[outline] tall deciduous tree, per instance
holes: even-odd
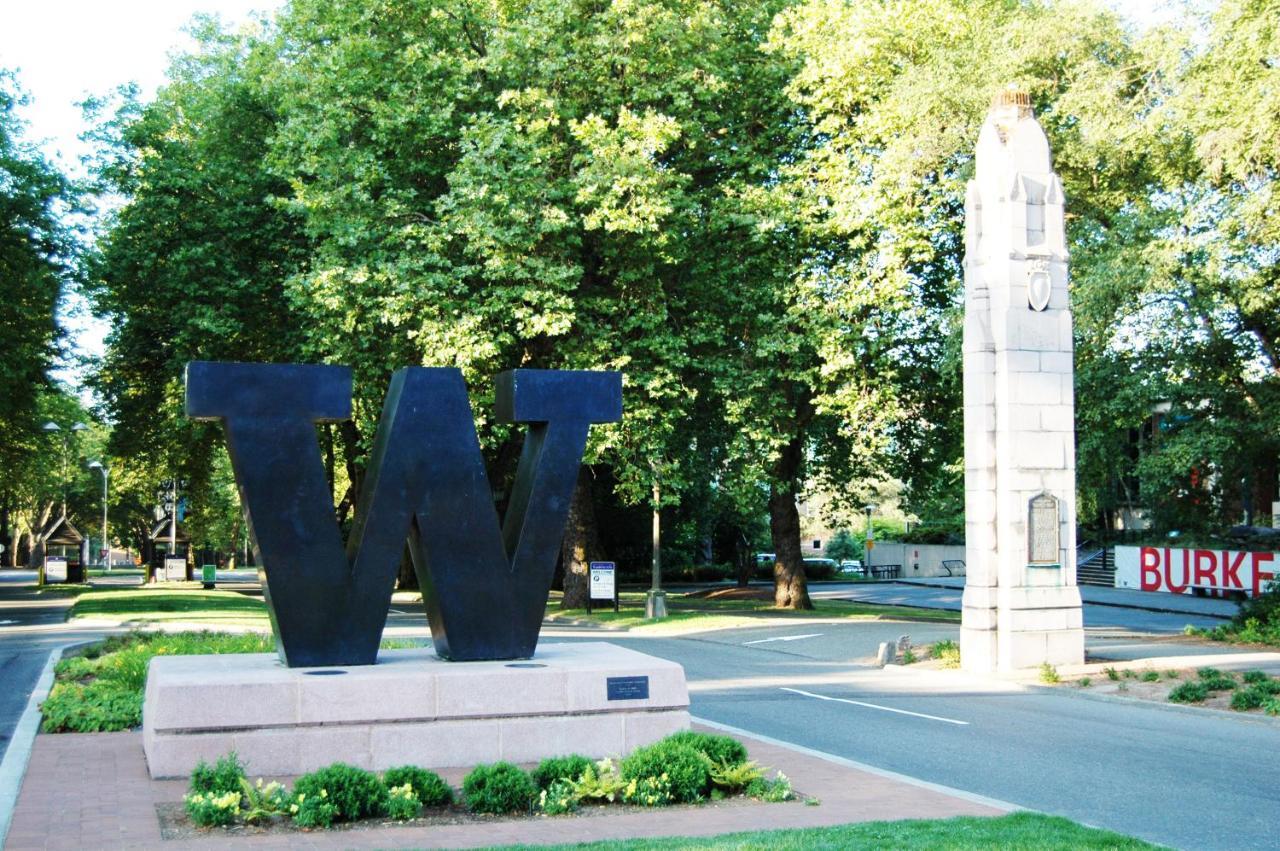
[[[0,339],[4,348],[0,363],[0,542],[6,550],[0,563],[14,565],[16,514],[25,506],[34,505],[48,466],[40,419],[42,398],[56,396],[62,391],[49,379],[49,371],[54,365],[61,333],[55,317],[63,289],[72,272],[72,239],[65,219],[74,196],[66,179],[23,138],[23,125],[15,111],[25,101],[13,75],[0,69]]]

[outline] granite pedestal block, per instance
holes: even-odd
[[[618,756],[689,726],[688,691],[681,665],[603,642],[542,644],[533,660],[456,663],[439,660],[429,648],[381,651],[378,665],[311,669],[284,667],[273,654],[154,657],[149,666],[143,714],[144,749],[152,778],[186,776],[200,759],[211,761],[234,749],[253,775],[296,775],[339,761],[376,771],[407,763],[429,768],[462,767],[498,760],[529,762],[573,752],[595,757]]]

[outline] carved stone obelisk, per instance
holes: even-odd
[[[967,579],[963,599],[961,658],[965,670],[1004,671],[1084,662],[1081,599],[1076,585],[1073,348],[1061,182],[1052,170],[1047,138],[1034,117],[1027,94],[1011,90],[998,94],[980,133],[976,154],[976,176],[968,185],[966,208],[965,309],[963,340]]]

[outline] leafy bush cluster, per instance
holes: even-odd
[[[193,822],[202,827],[229,825],[238,819],[251,823],[276,818],[290,818],[299,827],[306,829],[330,827],[334,822],[386,816],[399,820],[415,819],[423,807],[441,807],[453,802],[453,791],[444,780],[432,772],[411,765],[390,769],[380,778],[376,773],[341,763],[336,763],[298,778],[291,792],[278,782],[249,784],[239,757],[233,752],[221,758],[212,766],[201,760],[192,772],[188,793],[184,799],[186,811]]]
[[[49,733],[78,732],[107,732],[131,729],[140,725],[146,673],[150,659],[157,655],[266,652],[272,648],[270,636],[236,635],[209,632],[155,633],[134,632],[123,636],[114,636],[86,649],[79,655],[62,659],[55,667],[55,685],[41,707],[43,714],[42,731]]]
[[[649,807],[743,794],[766,801],[786,801],[795,796],[788,779],[780,773],[770,780],[739,741],[726,736],[684,731],[635,751],[618,764],[608,758],[597,762],[576,754],[544,760],[529,773],[508,762],[479,765],[463,779],[461,800],[471,812],[487,814],[528,813],[536,810],[548,815],[570,813],[584,803],[626,803]],[[185,805],[192,822],[205,827],[286,817],[303,829],[326,828],[336,822],[385,817],[400,820],[415,819],[423,808],[451,805],[455,791],[435,773],[413,766],[401,766],[379,774],[339,762],[298,778],[291,792],[278,783],[249,783],[237,755],[231,752],[211,766],[201,761],[193,772]]]
[[[960,649],[957,642],[949,639],[933,643],[930,652],[931,658],[939,660],[944,668],[958,668],[960,664]]]
[[[623,802],[650,807],[724,797],[728,794],[744,794],[764,800],[787,800],[795,796],[788,781],[782,774],[769,781],[757,763],[748,761],[746,747],[731,737],[688,731],[683,731],[635,751],[616,766],[611,759],[591,763],[579,756],[544,761],[534,772],[535,778],[548,778],[539,799],[540,810],[549,815],[571,812],[584,802],[597,803]],[[570,765],[574,769],[581,768],[576,777],[569,774]]]

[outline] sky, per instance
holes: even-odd
[[[28,122],[26,138],[41,143],[46,155],[67,174],[82,175],[80,159],[89,149],[76,137],[86,129],[77,103],[89,95],[104,95],[126,82],[138,82],[145,102],[163,82],[170,54],[191,44],[183,29],[196,13],[214,13],[233,26],[247,20],[255,13],[270,13],[284,5],[285,0],[0,0],[0,68],[16,71],[19,84],[32,100],[18,115]],[[1111,5],[1141,28],[1173,17],[1181,6],[1202,6],[1209,0],[1107,0]],[[100,355],[107,326],[84,313],[82,305],[70,304],[64,320],[79,353]]]

